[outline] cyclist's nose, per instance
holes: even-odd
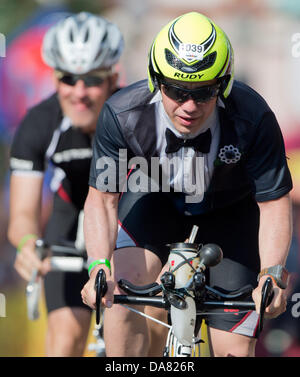
[[[87,94],[87,87],[85,85],[83,80],[78,80],[74,86],[74,93],[77,97],[82,98],[86,96]]]
[[[194,112],[194,111],[198,110],[201,104],[199,105],[200,104],[196,102],[192,99],[193,98],[189,96],[187,100],[184,102],[183,102],[181,106],[183,110],[190,113],[190,112]]]

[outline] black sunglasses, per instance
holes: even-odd
[[[177,102],[182,103],[186,102],[189,98],[193,99],[197,103],[203,103],[207,102],[219,94],[220,88],[220,83],[216,84],[207,86],[200,87],[196,89],[188,89],[165,82],[160,82],[162,90],[166,96],[176,101]]]
[[[82,80],[84,83],[86,87],[100,86],[105,80],[106,79],[98,76],[88,75],[79,75],[63,74],[60,78],[59,76],[59,81],[71,86],[75,86],[78,80]]]

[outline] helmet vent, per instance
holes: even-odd
[[[70,33],[69,37],[71,42],[73,43],[74,41],[73,31],[74,30],[70,29]]]
[[[106,42],[108,35],[107,31],[106,31],[102,39],[102,43]]]
[[[181,71],[185,73],[193,73],[210,68],[215,62],[217,54],[215,51],[212,53],[208,55],[201,61],[199,61],[191,65],[189,65],[185,64],[182,60],[178,59],[170,50],[166,49],[165,50],[165,55],[167,63],[174,68]]]
[[[85,34],[84,41],[85,42],[87,42],[89,38],[89,29],[87,29]]]

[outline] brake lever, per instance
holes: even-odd
[[[33,321],[36,320],[40,317],[39,308],[39,302],[41,290],[41,282],[39,278],[38,277],[38,271],[35,269],[32,273],[31,279],[28,283],[26,287],[26,293],[27,313],[28,319]]]
[[[95,285],[94,287],[96,291],[96,324],[98,325],[100,324],[101,310],[101,298],[104,297],[107,291],[106,275],[104,270],[100,269],[97,274],[95,280]]]
[[[38,269],[33,269],[31,277],[26,287],[26,295],[27,315],[28,319],[33,321],[38,319],[40,317],[39,308],[39,303],[41,291],[41,279],[38,275]],[[37,257],[42,261],[47,255],[46,245],[42,239],[37,239],[35,243],[35,250]]]
[[[262,294],[260,310],[259,329],[259,333],[262,331],[264,323],[264,318],[265,310],[271,303],[273,299],[274,295],[272,280],[269,276],[265,282],[262,289]]]

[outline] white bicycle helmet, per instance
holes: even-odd
[[[114,65],[118,61],[123,49],[124,43],[123,37],[120,31],[116,25],[99,16],[86,12],[70,16],[60,21],[46,32],[43,42],[42,49],[42,56],[46,64],[55,69],[75,74],[84,74],[95,69],[104,69],[109,68]]]

